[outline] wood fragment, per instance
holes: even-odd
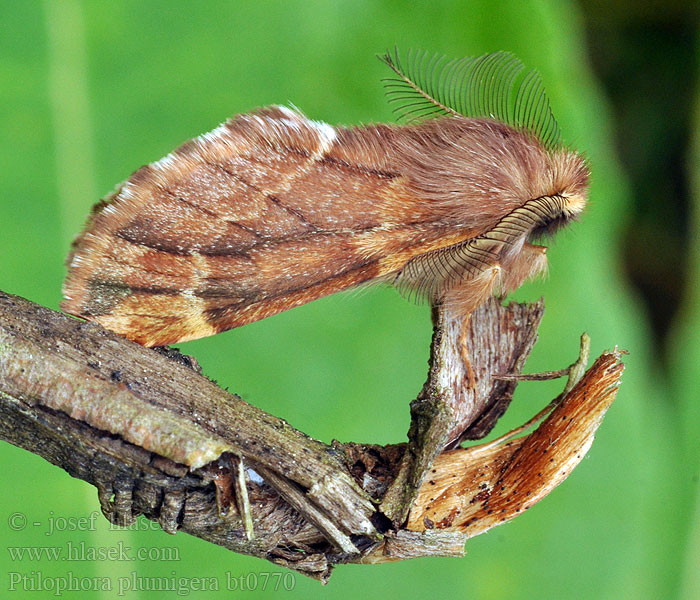
[[[620,360],[619,351],[602,354],[579,382],[532,434],[496,444],[491,443],[445,452],[434,463],[429,482],[422,487],[411,511],[407,525],[408,530],[426,531],[426,523],[431,523],[431,529],[464,531],[470,538],[515,517],[543,498],[565,479],[586,454],[605,413],[615,398],[624,367]]]

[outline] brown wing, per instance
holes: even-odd
[[[446,118],[411,127],[373,126],[337,129],[282,107],[271,107],[240,116],[191,141],[163,159],[136,172],[117,192],[97,206],[84,234],[76,241],[64,290],[64,311],[93,320],[145,345],[160,345],[202,337],[251,322],[363,282],[384,279],[437,300],[447,289],[466,283],[470,306],[483,301],[492,288],[481,280],[494,269],[507,268],[506,287],[516,287],[525,275],[532,272],[530,254],[517,261],[531,232],[577,214],[584,206],[588,172],[579,156],[565,151],[549,153],[531,136],[490,120]],[[528,215],[544,197],[562,200]]]
[[[191,141],[159,161],[137,171],[120,189],[96,208],[85,232],[75,243],[61,307],[70,314],[86,317],[145,345],[162,345],[201,337],[252,322],[334,292],[394,273],[417,254],[463,240],[472,234],[462,229],[445,236],[444,227],[431,222],[430,208],[415,195],[392,162],[389,140],[398,129],[382,126],[339,130],[282,107],[271,107],[234,118],[213,131]]]

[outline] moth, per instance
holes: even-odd
[[[403,123],[337,127],[310,119],[294,108],[271,106],[236,116],[210,132],[188,142],[158,161],[142,167],[94,208],[85,229],[72,245],[62,307],[66,312],[89,319],[146,346],[163,345],[204,337],[268,317],[327,295],[368,282],[386,282],[411,295],[444,305],[466,316],[493,294],[506,294],[546,268],[546,249],[533,242],[576,219],[587,203],[589,171],[583,157],[563,145],[539,76],[506,51],[456,61],[415,52],[402,61],[397,51],[380,57],[393,73],[384,85]]]

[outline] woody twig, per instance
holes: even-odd
[[[334,564],[349,562],[383,562],[425,555],[462,555],[465,539],[513,517],[552,490],[584,455],[602,416],[615,395],[622,367],[617,353],[604,354],[552,413],[533,434],[500,443],[442,452],[445,447],[486,434],[507,406],[516,383],[488,375],[518,372],[535,339],[542,306],[488,304],[473,317],[469,337],[476,389],[463,390],[464,372],[459,370],[456,324],[436,319],[429,379],[412,409],[414,420],[409,443],[382,447],[357,444],[326,445],[311,439],[284,422],[221,390],[191,367],[188,357],[146,349],[89,323],[84,323],[0,292],[0,437],[35,453],[97,487],[103,512],[114,522],[127,524],[139,515],[158,521],[166,532],[184,531],[238,552],[258,556],[325,581]],[[540,464],[542,439],[548,443],[547,465]],[[404,519],[392,527],[387,516]]]
[[[347,552],[351,547],[349,536],[365,536],[369,539],[379,539],[371,519],[376,511],[370,498],[350,476],[338,452],[292,428],[288,423],[251,406],[220,388],[185,364],[131,342],[96,325],[79,321],[3,293],[0,297],[0,371],[6,401],[20,402],[37,419],[47,411],[58,418],[64,415],[94,428],[119,435],[126,444],[168,459],[195,472],[219,462],[222,455],[233,454],[282,475],[289,484],[295,486],[312,513],[331,511],[338,533],[330,541]],[[123,484],[112,490],[110,482],[125,479],[106,477],[98,470],[87,469],[80,477],[108,490],[107,496],[115,495],[115,502],[129,493]],[[115,505],[107,513],[120,522],[128,520]],[[46,457],[70,471],[71,465],[62,463],[66,456]],[[222,477],[221,468],[204,476],[204,481]],[[222,467],[227,477],[231,470],[228,459]],[[285,496],[289,488],[276,491]]]

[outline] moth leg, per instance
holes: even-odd
[[[468,330],[471,320],[471,314],[468,314],[461,323],[458,340],[461,356],[466,372],[468,384],[468,387],[473,388],[476,386],[476,378],[472,367],[467,344],[467,338]]]
[[[468,331],[471,321],[471,316],[474,310],[490,297],[499,286],[502,275],[502,269],[499,263],[485,268],[475,276],[462,282],[457,286],[447,291],[444,296],[443,305],[446,309],[449,318],[461,320],[458,338],[459,349],[464,366],[469,387],[475,387],[476,377],[471,362],[467,345]]]

